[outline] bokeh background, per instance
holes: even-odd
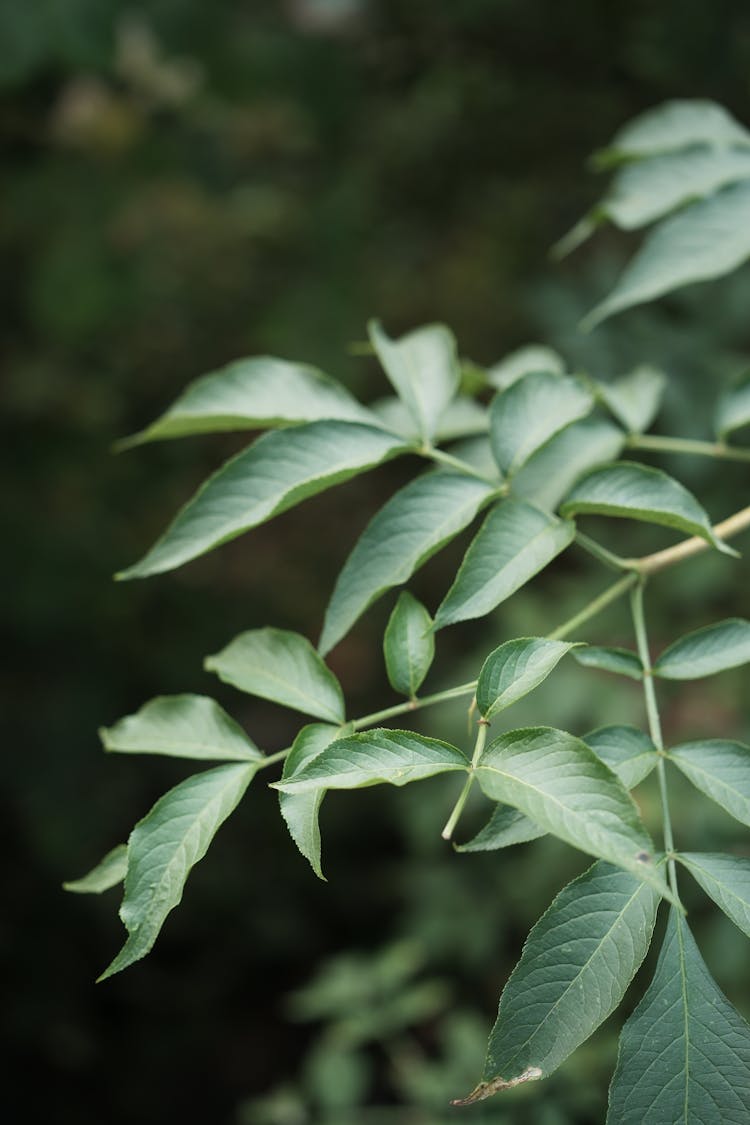
[[[276,0],[0,0],[2,447],[7,462],[1,559],[5,592],[3,900],[0,940],[9,983],[0,1010],[8,1075],[2,1096],[22,1121],[85,1125],[178,1121],[233,1125],[425,1125],[459,1118],[445,1104],[477,1080],[498,995],[529,927],[583,860],[550,840],[487,856],[457,856],[438,839],[455,787],[438,780],[407,790],[335,795],[323,812],[325,884],[316,880],[287,837],[272,794],[259,783],[218,836],[148,960],[101,987],[92,981],[121,943],[116,891],[94,900],[64,895],[60,882],[85,872],[189,768],[175,761],[104,758],[95,731],[161,692],[213,692],[269,751],[288,745],[298,726],[295,716],[216,686],[200,663],[242,629],[271,623],[316,637],[335,573],[367,519],[414,468],[398,462],[333,492],[176,573],[141,583],[113,584],[111,573],[139,556],[194,486],[242,443],[234,435],[172,442],[113,458],[111,441],[151,420],[190,379],[238,356],[265,353],[314,362],[369,400],[386,388],[372,360],[356,355],[368,316],[379,315],[393,334],[433,319],[452,325],[464,356],[487,365],[522,343],[544,340],[596,375],[620,374],[644,359],[664,366],[671,380],[659,430],[707,437],[712,400],[750,354],[749,271],[710,287],[699,287],[582,337],[576,322],[609,285],[631,244],[605,232],[563,266],[550,263],[547,250],[601,190],[584,161],[628,117],[670,96],[713,97],[750,123],[750,10],[742,0],[576,0]],[[574,552],[486,621],[441,633],[434,688],[476,676],[484,653],[504,638],[552,628],[609,578]],[[551,1081],[464,1113],[466,1121],[552,1125],[602,1122],[620,1017],[613,1018]],[[750,607],[743,567],[708,555],[654,586],[654,642]],[[637,686],[562,666],[554,681],[512,717],[584,730],[603,722],[643,721]],[[742,672],[663,694],[668,737],[748,736],[747,677]],[[356,714],[390,703],[379,642],[392,600],[386,598],[332,655]],[[709,962],[731,999],[749,1015],[746,941],[688,890],[696,927]],[[718,519],[746,501],[745,470],[676,460],[657,462],[681,474]],[[678,837],[687,845],[748,849],[736,827],[676,783]],[[412,588],[434,608],[466,539],[427,566]],[[465,740],[465,710],[453,704],[420,719],[424,731]],[[587,634],[602,643],[631,643],[626,614],[616,608]],[[664,540],[619,526],[609,540],[630,554]],[[483,820],[480,802],[468,809],[465,836]],[[640,803],[653,818],[655,794],[646,784]]]

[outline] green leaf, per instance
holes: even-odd
[[[750,147],[750,134],[721,106],[711,101],[699,99],[674,99],[647,111],[629,122],[618,131],[609,146],[596,156],[600,164],[646,157],[683,150],[695,145],[707,144],[715,150],[732,147]]]
[[[720,440],[725,440],[729,435],[750,425],[750,373],[745,373],[741,380],[727,390],[721,397],[717,406],[715,425],[716,431]]]
[[[750,1118],[750,1026],[728,1002],[709,973],[684,919],[673,909],[652,985],[622,1031],[617,1067],[610,1090],[607,1125],[665,1125],[669,1122],[691,1125],[744,1125]]]
[[[711,898],[746,936],[750,936],[750,859],[717,853],[710,854],[688,853],[681,853],[676,856]]]
[[[493,508],[465,554],[456,578],[435,615],[435,628],[439,629],[457,622],[484,616],[543,569],[572,542],[575,532],[574,523],[558,520],[523,501],[506,500]]]
[[[615,772],[627,789],[632,789],[647,777],[657,764],[657,753],[656,748],[649,736],[642,731],[632,726],[615,724],[602,727],[586,734],[583,740],[608,767]]]
[[[750,826],[750,748],[738,742],[719,739],[708,739],[681,744],[668,752],[668,757],[691,781],[694,785],[742,823]]]
[[[642,365],[611,383],[597,385],[598,393],[610,411],[630,434],[640,434],[647,430],[653,422],[659,410],[667,381],[663,372],[648,365]]]
[[[138,712],[120,720],[113,727],[101,729],[100,736],[106,750],[124,753],[152,753],[193,759],[216,760],[261,760],[262,755],[243,730],[214,700],[203,696],[185,695],[158,697],[144,705]]]
[[[438,443],[450,441],[469,436],[488,433],[489,427],[489,411],[470,397],[463,395],[455,398],[447,407],[440,418],[434,440]],[[370,404],[368,410],[377,417],[386,429],[411,441],[418,441],[420,437],[419,428],[406,404],[397,397],[388,397]]]
[[[99,894],[115,886],[124,880],[127,870],[128,863],[127,854],[127,845],[122,844],[117,846],[105,855],[99,864],[84,876],[76,880],[63,883],[63,888],[67,891],[77,893],[90,893]]]
[[[497,1019],[490,1036],[483,1081],[467,1101],[480,1100],[530,1068],[540,1071],[539,1078],[549,1077],[568,1057],[618,1006],[648,950],[653,933],[660,896],[635,876],[599,861],[561,891],[527,937],[522,954],[501,995]]]
[[[272,627],[242,633],[218,654],[205,658],[204,667],[218,675],[220,679],[246,692],[336,724],[344,721],[344,700],[339,682],[307,639],[296,633]]]
[[[632,462],[600,466],[590,472],[575,485],[560,510],[564,517],[582,514],[593,514],[636,519],[676,529],[688,535],[697,535],[724,553],[736,556],[736,552],[714,536],[708,515],[693,495],[678,482],[660,470]]]
[[[508,641],[496,648],[486,659],[479,676],[476,695],[478,709],[485,719],[489,720],[526,695],[543,682],[569,650],[576,646],[572,643],[536,638],[525,637]]]
[[[228,462],[204,484],[180,512],[167,530],[141,561],[116,575],[120,579],[140,578],[172,569],[207,552],[308,498],[404,452],[406,448],[402,440],[379,429],[354,423],[335,421],[321,421],[267,434]]]
[[[691,283],[708,280],[729,273],[750,257],[750,184],[743,182],[725,188],[714,196],[694,203],[658,225],[646,238],[643,244],[623,272],[610,295],[585,317],[582,326],[589,329],[616,313],[658,297]]]
[[[418,568],[465,528],[496,492],[492,485],[457,472],[428,472],[418,477],[395,494],[371,520],[353,549],[338,578],[327,611],[318,650],[324,655],[343,637],[366,609],[389,588],[406,582]]]
[[[616,674],[623,675],[635,680],[642,680],[643,668],[640,660],[636,653],[624,648],[599,646],[587,646],[575,652],[574,657],[582,666],[594,668]]]
[[[586,735],[583,740],[602,762],[612,770],[627,789],[633,789],[656,767],[657,755],[655,746],[646,734],[634,727],[619,725],[613,725],[600,728]],[[534,840],[546,834],[536,823],[512,807],[500,805],[495,808],[489,821],[471,841],[455,849],[460,852],[488,851]]]
[[[319,824],[319,810],[326,791],[322,788],[301,793],[279,792],[280,810],[293,840],[318,877],[324,881],[321,865],[321,842]],[[299,732],[284,763],[282,780],[292,778],[342,734],[342,727],[324,724],[309,724]]]
[[[444,325],[431,325],[420,328],[396,340],[389,338],[378,321],[371,321],[368,326],[370,341],[391,383],[408,408],[417,426],[420,439],[429,443],[437,433],[441,416],[458,391],[460,383],[460,368],[454,335]]]
[[[518,808],[543,828],[582,851],[613,863],[655,886],[663,894],[667,895],[666,885],[653,860],[653,844],[641,822],[635,804],[619,780],[585,743],[565,731],[540,727],[506,732],[493,741],[483,754],[476,771],[478,781],[487,796]]]
[[[326,789],[352,789],[384,783],[400,786],[444,772],[469,769],[469,762],[460,750],[444,742],[408,731],[376,729],[339,739],[333,743],[292,778],[278,782],[273,787],[288,793],[304,792],[322,787]]]
[[[737,618],[732,618],[694,631],[679,639],[661,653],[654,665],[653,672],[662,678],[676,680],[696,679],[717,673],[750,662],[750,622]]]
[[[204,856],[217,830],[238,804],[256,771],[256,764],[224,765],[189,777],[164,795],[135,827],[129,839],[124,898],[120,910],[120,916],[129,935],[123,948],[98,980],[104,980],[145,956],[151,949],[168,914],[181,901],[184,885],[191,868]]]
[[[490,440],[497,464],[507,476],[511,476],[557,433],[589,413],[595,403],[592,394],[573,378],[542,372],[532,372],[495,397],[490,409]]]
[[[590,236],[603,221],[609,220],[621,229],[633,230],[648,224],[697,199],[710,196],[723,187],[750,178],[750,152],[733,149],[717,150],[703,147],[668,153],[625,164],[617,173],[607,194],[559,243],[557,249],[560,256],[577,247]]]
[[[122,449],[146,442],[201,433],[258,429],[328,419],[373,423],[373,415],[362,406],[339,384],[314,368],[269,357],[256,357],[238,360],[193,382],[161,417],[145,429],[120,443]]]
[[[517,809],[498,803],[486,825],[467,843],[453,846],[458,853],[465,853],[491,851],[535,840],[546,835],[546,831]]]
[[[487,370],[486,377],[490,385],[500,390],[506,389],[530,373],[537,372],[544,372],[563,375],[565,371],[565,363],[558,353],[545,346],[539,345],[528,345],[515,351]]]
[[[694,200],[711,195],[725,186],[750,178],[750,152],[733,149],[719,151],[703,148],[665,154],[627,165],[619,171],[607,196],[600,206],[603,214],[622,229],[631,230],[649,223]]]
[[[573,424],[557,434],[531,457],[513,479],[513,494],[516,499],[526,499],[547,511],[553,512],[579,478],[594,466],[617,459],[624,446],[625,436],[620,428],[603,418],[589,417]]]
[[[425,607],[407,591],[403,590],[392,613],[384,634],[384,655],[388,679],[394,690],[413,699],[429,671],[435,655],[435,643],[431,617]]]

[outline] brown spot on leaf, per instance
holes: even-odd
[[[531,1066],[515,1077],[507,1080],[500,1077],[496,1077],[487,1082],[482,1082],[465,1098],[452,1100],[450,1104],[457,1107],[470,1105],[486,1099],[503,1090],[512,1088],[529,1081],[537,1080],[543,1077],[543,1073],[540,1068]]]

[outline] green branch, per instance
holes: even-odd
[[[643,667],[643,680],[645,701],[651,738],[658,752],[657,769],[663,819],[663,832],[664,844],[667,857],[670,887],[675,898],[679,904],[679,898],[674,857],[674,841],[669,804],[662,731],[654,683],[647,633],[643,599],[644,582],[642,581],[631,592],[631,609],[639,656]]]
[[[626,447],[650,451],[704,456],[717,459],[744,462],[750,462],[750,449],[729,446],[722,442],[711,442],[657,435],[630,434],[626,440]]]

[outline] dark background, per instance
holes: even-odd
[[[464,355],[487,365],[522,343],[543,339],[598,376],[617,373],[642,360],[662,363],[672,378],[659,429],[708,437],[710,403],[750,350],[749,273],[626,315],[587,338],[577,332],[577,318],[602,295],[631,244],[606,232],[562,266],[549,263],[548,248],[597,196],[584,159],[632,115],[670,96],[713,97],[750,122],[750,10],[744,2],[596,0],[287,0],[161,0],[0,0],[2,448],[7,461],[1,561],[6,599],[2,953],[9,979],[1,1007],[13,1121],[87,1124],[178,1121],[241,1125],[454,1120],[443,1106],[478,1079],[497,996],[527,930],[582,859],[548,840],[494,856],[456,857],[438,838],[454,789],[438,781],[399,793],[379,789],[331,797],[322,818],[328,885],[316,881],[288,839],[273,797],[259,780],[190,879],[185,898],[148,960],[100,987],[92,983],[122,940],[115,891],[97,899],[66,896],[59,887],[121,840],[158,795],[190,771],[177,761],[105,759],[95,732],[160,692],[214,692],[267,751],[287,746],[299,725],[294,716],[216,686],[200,664],[241,629],[272,623],[316,637],[335,573],[369,516],[415,466],[397,463],[331,493],[174,574],[140,583],[114,585],[110,574],[139,557],[192,489],[247,438],[188,439],[111,457],[111,441],[151,420],[192,378],[238,356],[265,353],[316,363],[367,399],[386,391],[373,362],[354,355],[368,316],[379,315],[393,334],[433,319],[452,325]],[[547,629],[577,609],[608,576],[574,553],[487,621],[442,633],[434,687],[471,678],[498,639]],[[602,1121],[619,1016],[546,1084],[471,1112],[465,1120],[561,1125]],[[663,581],[656,596],[655,641],[749,607],[740,567],[708,556]],[[571,669],[514,716],[583,730],[600,722],[643,721],[637,687]],[[668,737],[747,736],[749,718],[738,711],[747,682],[742,672],[664,696]],[[379,648],[390,597],[332,655],[355,714],[391,703]],[[693,916],[709,962],[732,999],[748,1014],[746,942],[696,896]],[[744,470],[668,461],[719,519],[747,500]],[[678,832],[687,844],[744,847],[733,826],[677,784]],[[427,567],[413,588],[434,609],[466,539]],[[459,705],[424,718],[423,730],[462,739],[465,717]],[[627,617],[618,608],[591,632],[591,640],[630,644]],[[610,540],[631,554],[657,540],[618,527]],[[285,998],[325,970],[318,992],[290,1007]],[[644,787],[644,815],[655,815],[653,790]]]

